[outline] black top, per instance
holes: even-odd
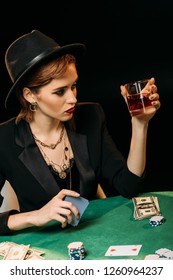
[[[65,170],[64,170],[66,174],[66,178],[62,179],[62,177],[61,179],[57,172],[56,173],[50,164],[49,167],[49,168],[55,179],[57,183],[61,189],[70,189],[79,192],[79,173],[76,166],[75,161],[76,160],[72,159],[70,161],[70,167]]]

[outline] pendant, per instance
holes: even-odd
[[[59,171],[59,176],[61,179],[65,179],[67,175],[65,171],[61,171],[60,173]]]
[[[50,146],[47,146],[51,149],[55,149],[56,145],[57,144],[50,144]]]

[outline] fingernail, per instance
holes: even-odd
[[[80,218],[80,214],[78,214],[77,217],[78,221]]]
[[[158,102],[154,101],[153,100],[152,105],[156,105],[157,103]]]

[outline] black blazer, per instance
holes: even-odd
[[[98,183],[101,184],[107,196],[120,195],[130,198],[137,195],[141,190],[141,183],[142,179],[130,172],[127,167],[126,162],[122,155],[118,150],[114,142],[108,132],[106,126],[105,115],[101,106],[97,103],[79,103],[76,107],[75,113],[73,119],[74,125],[73,127],[66,124],[67,133],[71,144],[80,179],[80,195],[90,200],[95,199],[97,190]],[[34,140],[28,123],[22,120],[16,125],[14,117],[0,125],[0,191],[4,184],[5,180],[8,180],[17,195],[21,212],[34,210],[41,207],[60,191],[60,189],[45,162]],[[9,212],[0,214],[0,233],[8,231],[6,224],[8,218]],[[0,206],[2,203],[3,197],[0,195]]]

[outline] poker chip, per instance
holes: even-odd
[[[158,216],[154,216],[150,218],[149,222],[151,226],[158,226],[164,223],[165,222],[165,218],[163,216],[159,215]]]
[[[69,243],[67,247],[68,247],[68,254],[70,258],[70,260],[83,260],[85,256],[85,251],[84,244],[82,242],[79,241],[75,242]]]

